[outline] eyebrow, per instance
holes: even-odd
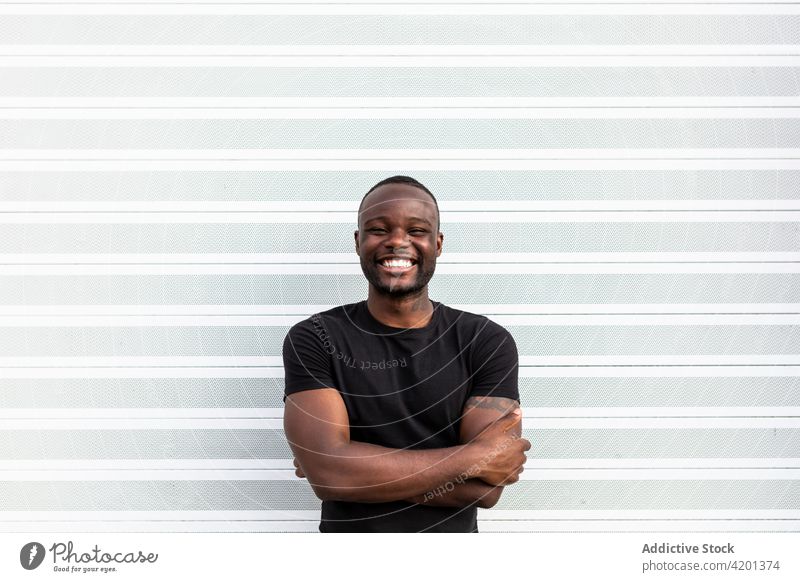
[[[432,226],[432,223],[428,219],[420,217],[409,217],[408,221],[414,221],[423,222],[428,224]],[[378,217],[370,218],[363,223],[366,224],[378,220],[384,220],[388,217],[384,216],[380,216]]]

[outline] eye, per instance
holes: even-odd
[[[380,228],[372,228],[367,230],[369,231],[367,232],[385,232],[385,230]]]

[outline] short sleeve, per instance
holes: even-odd
[[[477,332],[472,353],[472,388],[469,396],[490,396],[510,398],[519,401],[518,380],[518,352],[514,338],[505,328],[495,322],[487,319],[487,323]]]
[[[284,402],[287,395],[306,390],[323,388],[336,387],[332,375],[332,361],[321,338],[312,327],[310,320],[304,320],[294,325],[287,334],[284,340],[282,352],[285,378]]]

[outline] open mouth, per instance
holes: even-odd
[[[395,274],[401,274],[409,271],[416,267],[416,261],[412,259],[387,258],[377,262],[379,266],[383,270]]]

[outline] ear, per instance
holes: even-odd
[[[356,253],[360,256],[359,243],[359,230],[355,230],[354,232],[355,246]]]
[[[436,256],[438,257],[440,256],[442,252],[443,242],[443,233],[439,232],[438,231],[437,237],[437,241],[436,245],[437,247]]]

